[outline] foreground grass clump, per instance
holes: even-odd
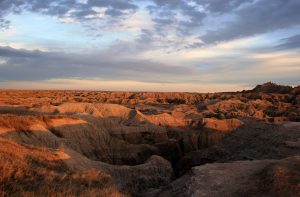
[[[26,197],[39,196],[54,196],[58,197],[67,196],[111,196],[115,197],[122,196],[115,188],[109,175],[93,170],[86,172],[73,172],[68,169],[66,165],[62,162],[62,158],[59,152],[54,152],[44,149],[39,149],[26,146],[22,146],[17,144],[0,138],[0,197],[22,196]]]

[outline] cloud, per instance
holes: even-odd
[[[102,31],[118,30],[123,32],[132,27],[125,24],[128,18],[132,17],[136,13],[142,10],[148,11],[154,25],[150,27],[146,27],[140,24],[140,28],[135,27],[135,31],[140,31],[140,38],[135,39],[138,41],[146,41],[138,45],[149,45],[149,41],[154,42],[158,41],[162,43],[160,47],[173,48],[174,51],[189,48],[197,48],[202,47],[206,44],[214,44],[218,42],[227,41],[245,37],[249,37],[280,29],[288,28],[292,26],[299,25],[300,11],[300,1],[294,0],[272,0],[271,2],[268,0],[145,0],[141,1],[133,0],[88,0],[84,1],[74,0],[2,0],[0,3],[0,30],[4,30],[8,28],[10,24],[5,18],[9,13],[18,14],[28,11],[55,17],[62,21],[70,21],[77,22],[85,27],[87,31],[94,32],[97,36]],[[208,23],[216,19],[216,23],[211,27]],[[185,42],[188,40],[193,40],[193,42]]]
[[[190,34],[193,29],[197,28],[201,25],[203,20],[206,16],[205,12],[199,8],[197,4],[192,4],[188,1],[174,0],[153,0],[154,5],[148,6],[148,10],[153,17],[153,20],[156,24],[156,31],[162,32],[173,26],[176,33],[180,35],[186,35]]]
[[[191,37],[193,37],[194,42],[184,43],[184,46],[177,46],[176,42],[172,41],[174,47],[178,48],[175,50],[181,50],[187,48],[199,48],[204,46],[203,40],[211,43],[209,36],[214,36],[210,34],[214,34],[221,33],[220,31],[213,32],[211,31],[207,31],[206,23],[209,18],[213,18],[218,17],[222,18],[222,15],[232,15],[232,11],[233,12],[245,6],[249,6],[255,0],[189,0],[185,1],[179,0],[152,0],[153,5],[148,6],[148,10],[152,16],[152,19],[155,24],[155,30],[151,33],[165,38],[170,35],[176,36],[176,39],[186,38],[191,40]],[[207,32],[202,39],[199,32]]]
[[[182,50],[189,48],[198,48],[213,44],[220,42],[228,41],[247,37],[251,37],[262,34],[278,30],[292,27],[300,24],[300,2],[293,0],[272,0],[272,3],[268,0],[195,0],[191,1],[171,0],[152,0],[152,4],[147,7],[155,25],[153,29],[147,29],[147,34],[143,31],[141,37],[145,40],[147,45],[149,41],[155,42],[155,40],[160,39],[160,42],[165,44],[164,48],[173,48],[173,51]],[[193,42],[183,42],[183,40],[193,40]],[[215,22],[212,27],[211,21]],[[178,45],[178,40],[182,43]]]
[[[130,86],[137,90],[166,90],[195,91],[204,87],[204,83],[209,88],[213,88],[210,84],[222,87],[221,84],[254,84],[269,81],[299,83],[300,61],[298,55],[300,44],[300,35],[289,36],[295,34],[294,27],[300,24],[300,1],[296,0],[0,0],[0,32],[3,42],[0,44],[0,87],[42,87],[97,88],[99,83],[108,89],[125,89]],[[48,28],[48,22],[60,22],[59,27],[49,26],[53,31],[43,34],[26,32],[25,28],[33,28],[39,24],[30,19],[40,19]],[[33,12],[32,16],[24,20],[17,21],[28,12]],[[277,42],[279,33],[282,39]],[[1,47],[1,45],[8,45],[12,47]],[[25,24],[29,19],[32,24]],[[14,26],[14,22],[22,25]],[[37,48],[44,50],[28,50]],[[30,39],[37,41],[32,44]],[[40,26],[39,32],[44,32]],[[8,32],[9,25],[13,26]],[[16,31],[14,35],[12,30]]]
[[[8,29],[10,25],[10,22],[4,19],[1,19],[0,17],[0,32]]]
[[[218,14],[226,13],[230,12],[239,8],[246,4],[248,4],[254,2],[254,0],[196,0],[197,3],[203,5],[209,12],[214,13],[220,13]]]
[[[110,19],[110,20],[119,18],[126,15],[131,12],[136,10],[138,7],[130,1],[114,0],[107,1],[105,0],[87,0],[85,3],[81,1],[75,0],[42,0],[44,1],[36,0],[2,0],[0,3],[1,10],[0,11],[0,26],[3,23],[5,16],[11,13],[18,14],[27,11],[53,16],[59,18],[63,18],[67,17],[82,21],[94,19],[99,19],[99,12],[96,8],[105,8],[104,15]]]
[[[234,12],[235,18],[234,20],[225,24],[224,27],[214,30],[209,31],[200,38],[206,43],[213,43],[223,41],[233,40],[234,39],[252,36],[286,28],[300,24],[299,17],[300,19],[300,1],[294,0],[271,0],[273,1],[265,0],[258,0],[253,3],[243,7]]]
[[[186,75],[192,75],[196,72],[190,68],[168,65],[147,60],[133,59],[126,58],[122,59],[114,60],[113,54],[107,52],[103,52],[88,54],[73,54],[49,52],[35,51],[10,48],[11,47],[0,47],[0,60],[2,59],[0,66],[0,79],[3,81],[20,81],[25,80],[29,81],[46,80],[57,78],[67,79],[74,78],[86,79],[119,80],[127,80],[159,82],[176,82],[184,79]]]
[[[107,7],[116,10],[121,10],[119,11],[126,10],[134,10],[138,8],[135,4],[132,3],[132,1],[114,0],[110,1],[104,0],[88,0],[87,5],[89,7]]]
[[[289,49],[293,49],[300,48],[300,34],[296,35],[286,38],[280,40],[280,44],[277,47],[277,48],[282,50]]]

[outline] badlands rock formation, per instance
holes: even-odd
[[[254,90],[231,93],[176,93],[69,91],[0,91],[0,165],[1,181],[0,196],[26,196],[40,195],[44,190],[46,195],[68,196],[299,196],[300,192],[299,186],[300,126],[300,102],[299,87],[289,87],[268,83],[258,86]]]
[[[152,196],[167,197],[171,196],[182,197],[188,197],[192,196],[203,197],[211,196],[216,197],[226,197],[255,196],[259,197],[274,196],[299,196],[299,180],[300,157],[291,157],[281,160],[266,160],[244,161],[239,161],[228,163],[223,163],[207,164],[193,168],[186,174],[169,185],[157,191],[148,194],[148,196]]]

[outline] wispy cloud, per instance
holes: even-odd
[[[282,50],[287,49],[295,49],[300,48],[300,34],[299,34],[297,35],[296,35],[286,38],[280,40],[280,44],[277,47]]]

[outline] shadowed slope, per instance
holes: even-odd
[[[0,115],[1,136],[5,138],[13,140],[20,143],[33,145],[36,147],[48,147],[43,150],[56,150],[59,154],[58,160],[64,160],[60,162],[65,167],[64,169],[74,172],[83,171],[94,169],[112,176],[114,181],[117,185],[118,189],[128,192],[132,194],[137,194],[147,189],[158,187],[170,183],[173,172],[170,162],[158,156],[150,156],[154,153],[144,152],[148,149],[143,149],[147,145],[132,145],[122,141],[113,138],[104,130],[99,129],[96,125],[93,125],[78,117],[52,116],[18,116]],[[129,163],[144,163],[136,166],[128,166],[124,165],[120,166],[99,162],[99,160],[107,162],[124,164]],[[59,151],[61,149],[64,151]]]
[[[279,125],[250,120],[244,120],[245,124],[233,132],[224,137],[221,143],[202,150],[191,152],[185,155],[176,165],[176,171],[180,177],[192,167],[208,163],[221,162],[225,162],[241,160],[275,159],[280,159],[292,156],[300,155],[300,149],[290,145],[297,142],[300,137],[300,127],[289,128],[284,125]]]

